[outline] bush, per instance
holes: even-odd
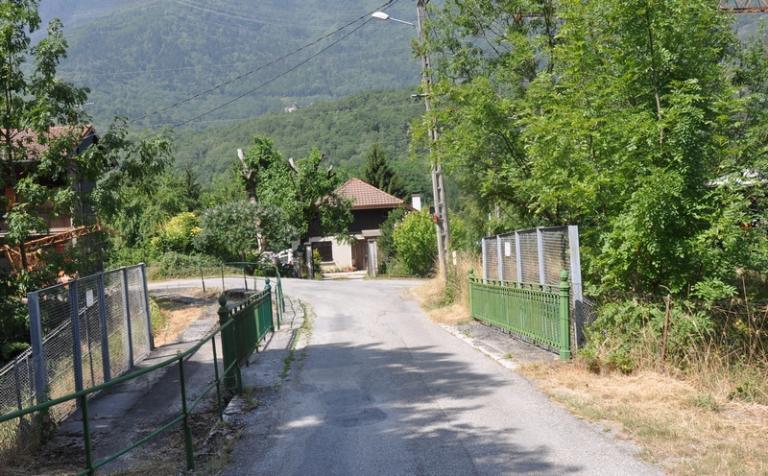
[[[152,264],[149,271],[149,279],[153,280],[158,279],[190,277],[199,277],[201,269],[209,271],[212,268],[218,268],[223,262],[213,257],[205,255],[187,254],[172,252],[161,254]],[[204,273],[210,275],[210,272]]]
[[[200,233],[200,220],[194,213],[188,212],[184,212],[173,217],[163,225],[161,233],[150,241],[153,248],[159,251],[164,252],[172,251],[182,253],[188,253],[193,250],[194,240]]]
[[[402,263],[409,274],[421,276],[426,276],[432,273],[437,253],[435,227],[431,217],[427,211],[409,213],[395,228],[393,235],[394,247],[397,258]]]

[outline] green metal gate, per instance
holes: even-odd
[[[473,318],[527,338],[537,343],[559,351],[560,357],[565,360],[571,358],[570,345],[570,315],[568,273],[563,270],[559,286],[511,282],[489,281],[470,277],[470,305]]]

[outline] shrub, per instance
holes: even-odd
[[[167,222],[163,226],[160,234],[152,239],[151,242],[153,248],[162,252],[173,251],[181,253],[187,253],[192,251],[195,238],[200,234],[200,220],[194,213],[188,212],[184,212],[173,217]]]
[[[403,264],[409,274],[424,276],[428,275],[432,272],[437,254],[436,245],[436,236],[435,227],[431,217],[426,211],[422,211],[408,214],[396,227],[393,234],[394,248],[399,261]]]

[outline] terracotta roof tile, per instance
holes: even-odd
[[[352,178],[336,190],[337,194],[352,201],[352,209],[364,209],[395,208],[405,204],[402,200],[371,185],[357,178]]]
[[[26,160],[38,160],[48,147],[47,142],[57,139],[65,135],[78,130],[73,126],[52,126],[49,130],[45,141],[40,141],[36,132],[30,129],[13,130],[12,135],[12,141],[14,141],[17,147],[26,149],[27,155]],[[83,125],[80,134],[80,139],[82,140],[96,132],[92,125]],[[1,133],[5,134],[5,129],[0,129]]]

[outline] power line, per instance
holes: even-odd
[[[350,31],[312,55],[285,71],[261,83],[254,88],[218,106],[207,110],[200,114],[182,122],[175,124],[175,127],[180,127],[188,124],[206,115],[221,109],[251,94],[281,78],[294,71],[331,48],[359,30],[373,20],[368,19]],[[393,0],[388,4],[394,4],[397,0]]]
[[[163,108],[146,113],[139,117],[129,120],[129,123],[137,122],[153,115],[161,113],[180,106],[212,92],[220,88],[236,82],[301,52],[319,43],[328,38],[333,36],[364,19],[369,19],[352,31],[356,31],[363,25],[367,24],[370,20],[370,15],[374,12],[369,12],[320,37],[294,50],[271,61],[261,65],[247,72],[213,86]],[[400,0],[388,0],[385,4],[381,5],[376,11],[386,8],[398,2]],[[331,44],[331,46],[337,43],[338,41]],[[347,37],[349,35],[345,35],[342,39]],[[328,50],[326,48],[320,51]]]
[[[288,22],[283,22],[272,20],[261,19],[223,10],[219,8],[215,8],[211,6],[201,5],[189,0],[174,0],[174,2],[180,5],[206,12],[218,15],[240,21],[263,25],[269,25],[292,26],[292,24]]]

